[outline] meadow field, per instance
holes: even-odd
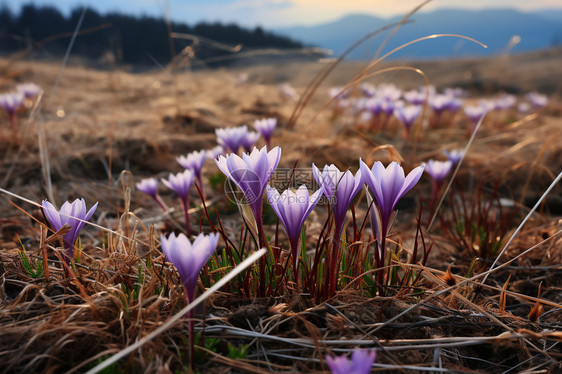
[[[562,189],[558,183],[562,169],[562,49],[530,53],[458,60],[361,62],[285,59],[259,64],[243,59],[229,67],[211,69],[185,58],[140,74],[117,66],[96,71],[72,60],[68,65],[15,56],[0,59],[0,93],[11,94],[24,82],[39,86],[12,112],[0,111],[1,194],[0,213],[0,373],[42,372],[169,373],[245,373],[345,372],[335,356],[372,355],[366,372],[562,372]],[[201,174],[180,164],[178,157],[201,151]],[[270,139],[265,139],[257,122],[268,119],[276,123]],[[218,289],[197,298],[238,268],[240,272]],[[402,110],[415,114],[405,127]],[[157,190],[146,189],[149,178],[156,178]],[[237,267],[249,256],[254,262]]]

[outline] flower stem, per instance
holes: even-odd
[[[186,229],[186,233],[188,237],[191,235],[191,230],[189,218],[189,202],[187,196],[185,199],[181,199],[184,212],[185,223]]]

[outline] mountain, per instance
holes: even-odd
[[[510,9],[477,10],[443,9],[425,13],[417,13],[411,18],[412,22],[404,25],[396,32],[384,48],[383,53],[417,38],[434,34],[458,34],[471,37],[487,45],[487,49],[467,40],[449,37],[437,38],[412,45],[395,54],[392,58],[418,58],[459,57],[496,54],[504,52],[513,36],[518,35],[521,41],[510,50],[516,52],[546,48],[562,42],[562,11],[525,13]],[[364,14],[352,14],[335,21],[314,26],[277,28],[275,32],[301,41],[309,45],[333,50],[337,57],[355,42],[370,32],[399,21],[402,17],[395,17],[386,19]],[[390,31],[386,31],[364,43],[349,55],[349,59],[370,59]]]

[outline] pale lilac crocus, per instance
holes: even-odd
[[[259,150],[256,148],[249,154],[243,153],[241,158],[237,154],[232,154],[225,156],[220,156],[215,161],[217,166],[240,190],[244,194],[246,201],[249,205],[256,223],[259,248],[263,248],[266,244],[266,240],[263,228],[262,215],[263,208],[262,199],[265,188],[269,180],[279,164],[281,153],[281,148],[275,147],[268,152],[266,145]],[[260,283],[258,289],[258,297],[264,297],[266,288],[265,265],[265,259],[263,256],[260,260],[259,273]]]
[[[215,251],[218,244],[219,235],[216,233],[208,235],[199,234],[192,243],[185,235],[181,233],[177,236],[172,232],[167,239],[163,234],[161,237],[161,248],[168,261],[172,263],[177,270],[185,290],[186,297],[188,304],[193,301],[197,284],[197,280],[201,270],[211,257]],[[189,318],[188,325],[188,330],[190,346],[190,358],[192,369],[194,368],[194,326],[192,317],[193,313],[193,309],[186,314]]]
[[[218,243],[219,237],[219,233],[213,233],[209,235],[199,234],[191,244],[190,240],[182,232],[178,235],[171,233],[167,239],[163,234],[161,237],[161,247],[166,259],[174,265],[180,276],[183,285],[185,289],[188,302],[192,302],[193,300],[197,283],[197,279],[202,268],[208,261],[215,251]]]
[[[234,153],[237,153],[240,147],[242,146],[241,141],[246,135],[248,132],[247,125],[237,127],[216,129],[215,131],[217,138],[218,143],[224,148],[229,150]]]
[[[456,149],[449,151],[445,149],[444,148],[443,153],[452,163],[454,167],[464,156],[464,150]]]
[[[446,177],[450,172],[453,164],[450,160],[444,161],[433,160],[429,160],[425,166],[425,170],[432,178],[435,181],[440,185]]]
[[[158,205],[165,211],[168,211],[166,206],[158,194],[158,182],[156,178],[145,178],[135,185],[138,190],[148,195],[155,200]]]
[[[191,235],[191,229],[189,221],[189,191],[193,183],[194,179],[194,171],[187,169],[182,172],[175,174],[169,174],[168,180],[163,178],[161,180],[164,184],[167,187],[175,192],[181,200],[184,213],[186,228],[187,235]]]
[[[375,257],[378,267],[382,268],[385,264],[385,253],[386,239],[395,207],[399,200],[410,190],[415,186],[423,174],[424,166],[421,165],[415,168],[406,176],[402,167],[397,162],[392,162],[385,168],[381,162],[376,161],[371,169],[360,159],[360,169],[362,173],[364,182],[368,185],[374,195],[377,205],[370,209],[377,209],[371,215],[371,225],[376,236],[379,251],[375,251]],[[377,274],[379,286],[379,294],[384,296],[384,272],[380,270]]]
[[[214,161],[219,169],[240,189],[251,209],[255,219],[258,230],[260,248],[264,243],[262,217],[262,198],[266,185],[277,167],[281,156],[281,148],[276,147],[268,152],[266,147],[259,149],[255,148],[250,154],[243,153],[241,158],[237,154],[232,154],[225,156],[220,156]]]
[[[360,170],[363,176],[363,180],[369,187],[374,194],[381,215],[383,231],[383,235],[386,235],[386,229],[388,228],[393,211],[398,201],[411,189],[415,186],[423,174],[424,166],[421,165],[415,168],[406,176],[402,167],[397,162],[392,162],[385,168],[380,161],[375,162],[371,169],[360,159]]]
[[[451,170],[453,164],[450,160],[444,161],[429,160],[426,165],[425,170],[432,178],[432,197],[431,206],[433,211],[436,206],[440,190],[444,180]]]
[[[327,356],[326,361],[332,373],[333,374],[367,374],[371,372],[372,366],[376,358],[376,350],[363,350],[359,348],[355,348],[350,361],[345,355],[339,356]]]
[[[477,125],[481,118],[485,115],[487,111],[485,107],[481,105],[477,105],[479,106],[466,106],[464,107],[464,111],[471,124],[472,128],[472,131],[474,131]]]
[[[14,138],[16,137],[17,127],[17,111],[24,106],[24,102],[25,98],[24,94],[20,92],[11,92],[0,94],[0,107],[4,109],[7,113],[9,117],[11,130]]]
[[[202,181],[202,169],[204,164],[207,157],[207,153],[204,149],[199,151],[195,151],[188,154],[180,156],[176,158],[177,162],[185,169],[192,170],[194,174],[197,181],[198,186],[201,192],[204,200],[205,196],[204,187]]]
[[[404,93],[404,100],[413,105],[422,105],[425,103],[426,97],[426,93],[424,89],[424,91],[418,90],[411,90]]]
[[[208,150],[206,150],[206,158],[212,160],[216,159],[219,155],[223,155],[225,152],[224,148],[222,146],[218,145]]]
[[[246,152],[250,152],[251,150],[259,139],[260,135],[260,133],[252,131],[248,131],[240,140],[240,143],[242,146],[246,151]]]
[[[334,234],[332,242],[332,249],[327,258],[328,270],[328,280],[327,297],[331,296],[335,294],[337,286],[338,269],[341,251],[341,238],[348,208],[351,202],[363,185],[363,181],[361,175],[361,171],[357,171],[355,177],[349,170],[344,173],[338,169],[335,165],[325,165],[322,172],[312,163],[313,175],[318,185],[322,187],[327,198],[334,216]]]
[[[523,103],[519,103],[517,107],[518,111],[522,114],[526,114],[530,112],[531,108],[531,104],[527,102],[521,102]]]
[[[539,94],[538,92],[529,92],[525,97],[531,104],[534,108],[539,109],[547,105],[548,101],[548,99],[546,95]]]
[[[278,217],[286,231],[290,243],[293,269],[295,282],[298,286],[299,282],[298,275],[299,239],[304,222],[317,204],[321,197],[323,192],[322,187],[310,196],[306,185],[301,185],[295,193],[289,189],[280,194],[276,189],[267,185],[266,188],[269,203]]]
[[[405,129],[405,138],[408,139],[409,137],[411,128],[416,119],[418,118],[422,111],[422,107],[418,105],[408,105],[406,106],[397,106],[394,110],[394,116],[404,125]]]
[[[22,83],[17,85],[16,88],[17,91],[23,93],[26,98],[31,99],[35,98],[41,91],[41,87],[38,85],[34,83],[30,82],[26,83]]]
[[[258,131],[265,140],[268,147],[270,147],[270,143],[273,132],[277,125],[277,118],[265,118],[263,119],[255,120],[253,127]]]
[[[67,233],[63,235],[63,241],[67,257],[67,261],[74,258],[74,245],[78,237],[81,230],[85,224],[92,216],[96,209],[98,204],[97,201],[88,211],[86,205],[85,200],[82,198],[70,203],[67,200],[58,211],[51,203],[46,200],[42,200],[42,207],[46,218],[55,232],[59,231],[65,224],[71,228]]]

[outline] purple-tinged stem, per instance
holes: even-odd
[[[186,233],[188,237],[191,235],[191,230],[189,216],[189,204],[188,197],[186,197],[181,199],[184,213],[185,223],[186,229]]]

